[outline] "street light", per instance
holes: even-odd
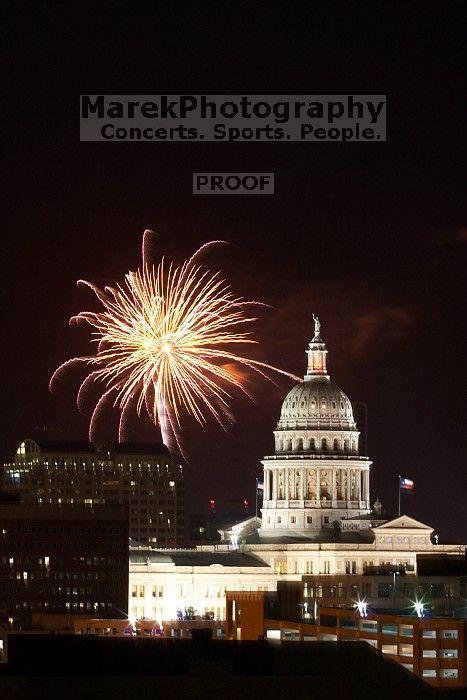
[[[415,601],[414,606],[416,612],[418,617],[422,618],[423,616],[424,610],[424,606],[423,602]]]
[[[356,604],[359,614],[362,618],[367,616],[367,603],[364,601],[358,600]]]

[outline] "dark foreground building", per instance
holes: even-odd
[[[45,614],[115,617],[126,616],[128,601],[128,514],[126,506],[45,506],[17,504],[0,504],[0,627],[4,629],[32,629],[33,617]]]
[[[270,700],[283,697],[344,699],[361,697],[384,699],[433,697],[433,690],[416,677],[363,642],[316,643],[287,643],[260,641],[245,642],[217,641],[207,639],[179,640],[161,640],[141,638],[111,638],[87,636],[10,635],[8,663],[0,667],[0,696],[12,697],[19,692],[24,700],[40,697],[73,699],[86,697],[119,698],[136,697],[222,699],[241,699]]]
[[[234,640],[254,640],[260,637],[298,643],[310,642],[337,643],[354,641],[364,642],[432,686],[448,689],[455,689],[464,686],[465,620],[446,617],[425,616],[420,612],[420,616],[407,612],[386,610],[384,614],[374,612],[362,600],[357,607],[317,607],[315,618],[308,622],[286,615],[291,610],[287,598],[280,589],[278,593],[227,591],[227,611],[225,632],[227,637]]]

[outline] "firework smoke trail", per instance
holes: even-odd
[[[143,406],[155,424],[160,424],[164,444],[183,453],[180,435],[181,413],[187,413],[202,425],[209,413],[224,427],[231,419],[229,386],[234,387],[250,397],[242,378],[231,368],[240,365],[271,380],[270,373],[276,372],[298,381],[296,376],[267,364],[238,355],[227,348],[236,345],[257,344],[248,331],[240,331],[241,327],[258,320],[245,312],[248,306],[261,304],[234,297],[228,285],[218,274],[202,269],[197,258],[212,245],[226,242],[214,241],[203,245],[179,267],[162,259],[157,268],[148,264],[148,246],[153,232],[145,230],[142,244],[143,268],[126,274],[124,284],[102,289],[83,280],[77,282],[92,289],[104,308],[100,312],[83,311],[72,317],[70,323],[85,323],[93,328],[93,342],[97,343],[97,354],[65,361],[52,375],[49,386],[52,391],[63,373],[77,363],[85,363],[92,369],[80,386],[77,396],[78,408],[82,407],[86,395],[94,382],[101,382],[104,389],[93,410],[89,428],[89,440],[93,441],[100,413],[109,400],[120,409],[119,441],[123,441],[128,413],[134,405],[139,416]]]

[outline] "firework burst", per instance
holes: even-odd
[[[247,313],[247,308],[259,304],[234,297],[229,286],[219,274],[203,269],[198,260],[206,248],[222,241],[214,241],[204,245],[179,267],[162,259],[157,268],[148,264],[147,249],[152,232],[144,231],[142,269],[126,274],[124,284],[101,289],[83,279],[77,282],[92,289],[104,308],[100,312],[83,311],[71,318],[70,323],[85,323],[93,328],[93,342],[97,343],[96,355],[73,358],[62,364],[54,373],[50,381],[50,390],[54,389],[63,372],[77,363],[85,363],[91,370],[79,388],[77,396],[78,409],[82,409],[86,395],[95,382],[102,383],[103,391],[93,410],[89,428],[89,439],[93,442],[98,416],[108,401],[120,408],[119,440],[123,441],[127,415],[133,406],[139,415],[142,409],[146,410],[155,424],[160,426],[164,442],[170,447],[176,446],[183,453],[180,436],[180,419],[184,411],[203,425],[209,413],[224,427],[233,420],[229,404],[231,387],[251,397],[245,386],[245,368],[270,379],[271,372],[277,372],[294,379],[298,378],[273,366],[237,354],[233,351],[235,346],[257,344],[246,327],[257,319]]]

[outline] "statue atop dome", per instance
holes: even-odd
[[[315,337],[319,336],[320,334],[320,325],[319,317],[312,314],[314,322],[315,328],[314,333]]]

